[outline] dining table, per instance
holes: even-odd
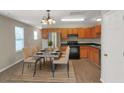
[[[43,58],[48,59],[46,58],[50,58],[50,63],[51,67],[50,65],[51,68],[51,72],[52,70],[52,63],[54,59],[58,59],[61,55],[61,51],[57,50],[46,50],[40,49],[40,51],[36,52],[35,57]],[[37,62],[35,65],[34,72],[34,76],[36,74],[36,70]]]

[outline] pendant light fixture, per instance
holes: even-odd
[[[45,25],[45,24],[49,25],[54,24],[57,22],[52,18],[50,16],[50,10],[46,10],[47,14],[47,17],[44,16],[42,20],[41,19],[41,23]]]

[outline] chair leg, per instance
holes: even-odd
[[[36,73],[36,69],[37,63],[36,61],[35,65],[33,77],[34,77]]]
[[[28,66],[28,70],[30,66],[30,65],[29,63]]]
[[[23,62],[22,70],[22,74],[23,76],[24,68],[24,64]]]
[[[67,65],[67,69],[68,79],[69,77],[69,62]]]
[[[54,79],[55,66],[55,64],[52,64],[52,75]]]
[[[31,69],[31,65],[30,63],[30,67]]]
[[[45,58],[44,56],[43,60],[44,66],[45,64]]]
[[[40,58],[40,71],[42,68],[42,63]]]

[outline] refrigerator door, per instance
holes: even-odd
[[[56,32],[49,32],[48,35],[48,40],[51,41],[52,41],[53,45],[52,43],[52,48],[60,48],[60,43],[61,45],[60,38],[60,33]]]

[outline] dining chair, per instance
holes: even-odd
[[[35,64],[34,72],[33,77],[36,73],[36,68],[38,60],[40,63],[40,70],[41,68],[41,62],[40,57],[32,55],[31,54],[31,48],[23,48],[23,54],[24,58],[22,70],[22,74],[23,76],[24,68],[25,64],[29,64],[28,65],[33,63],[34,64]]]
[[[69,45],[66,49],[65,56],[62,56],[58,59],[53,60],[52,65],[52,75],[54,79],[55,66],[58,65],[67,65],[67,69],[68,79],[69,77],[69,57],[70,49]]]
[[[32,50],[33,55],[37,54],[40,50],[38,47],[33,47]],[[45,63],[45,57],[41,57],[39,58],[43,59],[44,65]]]

